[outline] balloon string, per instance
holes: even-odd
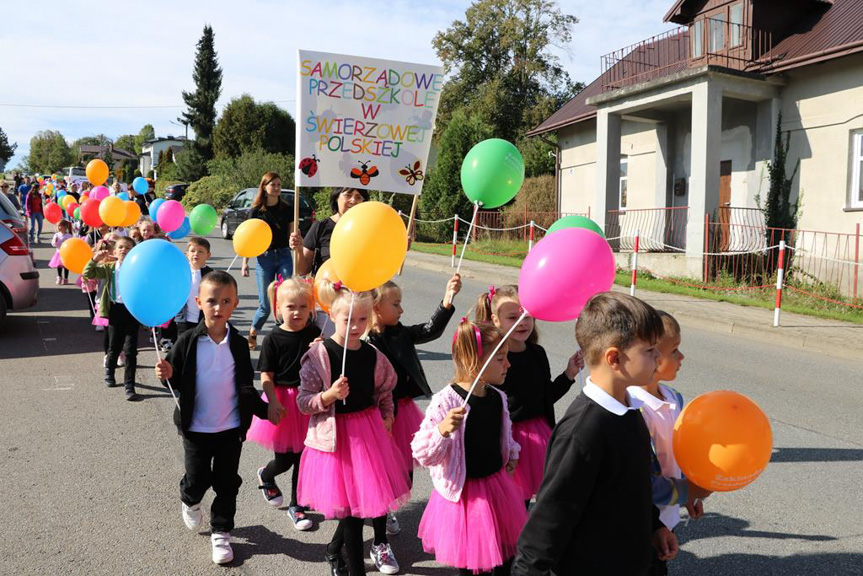
[[[479,208],[479,202],[475,202],[473,215],[468,229],[464,245],[463,246],[459,260],[456,272],[454,273],[459,274],[462,263],[467,246],[470,239],[471,235],[477,216]]]
[[[507,332],[488,356],[486,361],[474,380],[462,405],[462,407],[466,406],[470,397],[472,394],[480,378],[492,360],[504,343],[522,320],[527,316],[528,312],[524,310],[518,319]]]
[[[151,327],[155,348],[159,362],[161,362],[162,358],[159,350],[159,346],[158,339],[156,333],[155,327]],[[165,381],[173,398],[178,410],[180,410],[180,406],[177,398],[171,385],[170,380],[166,378]]]
[[[231,262],[227,269],[225,270],[228,272],[230,271],[237,259],[239,255],[237,254]]]
[[[97,314],[97,313],[93,299],[90,292],[86,291],[87,296],[94,314],[94,318]]]
[[[351,291],[351,299],[347,322],[347,328],[345,336],[344,348],[343,353],[341,375],[343,377],[345,376],[346,364],[346,360],[348,349],[348,343],[351,327],[351,322],[352,310],[354,303],[354,293],[355,292]],[[343,399],[343,405],[346,404],[346,399]]]

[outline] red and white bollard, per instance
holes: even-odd
[[[529,253],[532,249],[534,244],[535,222],[531,219],[529,226],[529,244],[528,251]]]
[[[774,317],[773,327],[778,327],[780,324],[780,318],[782,293],[784,282],[784,269],[785,251],[786,245],[784,240],[780,240],[779,247],[776,289]]]
[[[634,243],[634,251],[632,256],[631,269],[631,278],[630,295],[634,297],[636,288],[638,259],[640,236],[640,231],[636,229],[636,233]]]
[[[451,267],[455,268],[455,261],[457,246],[458,223],[459,221],[457,214],[454,218],[453,234],[452,241]]]

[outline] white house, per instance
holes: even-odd
[[[169,148],[175,154],[189,143],[185,138],[169,136],[165,138],[157,138],[146,141],[143,145],[141,154],[139,156],[139,170],[144,176],[157,165],[160,153],[166,153]]]

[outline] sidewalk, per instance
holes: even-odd
[[[781,316],[781,327],[773,328],[773,310],[744,306],[674,294],[659,293],[638,289],[635,295],[657,308],[671,313],[683,324],[687,324],[718,332],[725,332],[745,338],[759,340],[808,351],[853,359],[863,359],[863,325],[835,321],[783,312]],[[517,284],[519,272],[517,268],[465,260],[462,265],[463,276],[495,284]],[[410,251],[405,265],[417,268],[451,274],[450,257]],[[628,293],[629,289],[614,285],[613,290]]]

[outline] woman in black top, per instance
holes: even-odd
[[[289,247],[292,214],[288,204],[281,199],[281,180],[278,174],[272,171],[264,174],[259,185],[259,191],[253,202],[250,217],[264,220],[272,229],[272,241],[267,251],[257,257],[256,275],[259,303],[253,318],[253,324],[248,337],[250,349],[255,349],[257,333],[264,325],[271,312],[267,291],[270,284],[280,275],[285,279],[291,278],[293,271],[293,265],[291,251]],[[243,258],[241,273],[244,277],[249,275],[248,258]]]
[[[335,188],[331,194],[329,203],[334,214],[326,219],[314,222],[303,239],[297,231],[291,235],[290,242],[291,249],[302,250],[299,256],[297,273],[301,275],[310,274],[314,275],[323,263],[330,259],[330,240],[336,224],[342,215],[349,209],[358,204],[369,200],[369,191],[352,188]]]

